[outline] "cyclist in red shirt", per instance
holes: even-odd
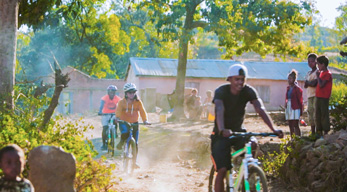
[[[108,128],[108,123],[110,119],[112,116],[113,114],[113,119],[115,113],[118,102],[121,98],[116,95],[117,87],[114,85],[110,85],[109,87],[108,85],[107,92],[108,94],[102,97],[101,100],[101,104],[99,110],[99,115],[103,115],[102,118],[103,131],[102,132],[102,140],[103,142],[102,149],[105,150],[107,149],[106,139],[106,132]]]

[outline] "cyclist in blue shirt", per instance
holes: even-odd
[[[281,130],[275,130],[271,119],[267,114],[261,100],[258,95],[255,89],[245,83],[247,75],[247,69],[244,65],[237,64],[230,66],[227,79],[229,84],[222,85],[215,90],[213,101],[215,105],[215,113],[216,115],[213,132],[211,136],[212,143],[211,144],[212,157],[215,168],[217,171],[217,175],[215,181],[215,192],[223,191],[224,184],[223,179],[228,170],[231,169],[231,151],[230,147],[233,146],[237,150],[242,148],[247,141],[241,139],[230,141],[229,137],[231,136],[232,132],[243,132],[247,131],[243,127],[246,104],[249,102],[253,105],[256,111],[262,118],[269,128],[280,137],[284,137]]]

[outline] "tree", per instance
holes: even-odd
[[[346,57],[347,55],[347,49],[345,44],[347,43],[347,3],[343,4],[338,7],[338,9],[341,13],[341,15],[337,17],[335,21],[336,27],[338,31],[339,35],[341,35],[341,39],[340,45],[344,45],[341,49],[340,54],[342,57]]]
[[[176,103],[173,115],[173,119],[184,117],[183,107],[184,97],[184,92],[188,47],[192,40],[197,28],[200,28],[207,32],[213,31],[219,36],[219,45],[226,48],[226,53],[225,58],[231,58],[236,54],[240,55],[244,52],[253,51],[263,56],[269,53],[274,53],[282,55],[291,54],[299,54],[303,49],[303,44],[293,41],[293,35],[304,28],[304,26],[311,23],[311,5],[304,1],[300,5],[289,1],[267,0],[262,1],[246,0],[164,0],[160,1],[144,1],[139,3],[138,9],[145,9],[149,15],[157,30],[158,36],[171,41],[179,40],[179,44],[178,63],[176,85]]]
[[[16,32],[18,27],[19,27],[23,24],[27,24],[29,27],[38,25],[39,21],[40,23],[49,9],[50,10],[52,7],[60,4],[61,0],[32,1],[27,0],[1,0],[0,3],[0,66],[1,70],[0,74],[0,104],[6,103],[7,108],[12,108],[13,104],[12,98],[13,94],[13,87],[15,82],[16,48],[17,34]]]
[[[0,103],[1,107],[5,102],[7,108],[12,108],[13,104],[12,98],[13,94],[13,87],[15,82],[14,79],[15,74],[16,42],[17,38],[16,34],[17,26],[17,20],[19,4],[19,0],[2,0],[0,3],[0,70]]]
[[[98,13],[101,5],[97,6],[89,3],[82,3],[80,7],[68,4],[56,8],[49,18],[46,18],[46,23],[55,23],[52,25],[36,30],[34,34],[28,34],[31,39],[30,43],[18,52],[18,59],[23,68],[22,72],[31,76],[37,77],[46,75],[52,71],[47,61],[52,61],[52,55],[55,55],[62,67],[71,66],[76,68],[90,75],[100,78],[108,77],[109,78],[119,78],[116,74],[117,70],[114,66],[120,65],[113,58],[117,55],[122,55],[129,51],[129,45],[131,41],[130,37],[127,32],[121,29],[121,24],[117,15],[108,13]],[[70,13],[67,7],[71,7],[70,12],[75,9],[74,17]],[[81,9],[85,11],[78,12]],[[65,15],[62,19],[61,15]],[[23,41],[21,40],[18,45]]]
[[[343,4],[342,4],[336,9],[341,12],[341,15],[336,18],[335,23],[336,27],[340,34],[341,35],[342,35],[346,36],[347,34],[347,3]]]
[[[130,40],[124,32],[119,30],[120,24],[116,15],[99,14],[97,8],[102,6],[105,0],[70,0],[66,1],[58,0],[41,0],[37,1],[27,0],[1,0],[0,5],[0,40],[0,67],[4,70],[1,70],[0,82],[0,102],[4,104],[5,100],[9,109],[12,105],[13,87],[15,80],[16,51],[17,28],[25,24],[36,31],[43,28],[55,27],[62,23],[69,28],[74,30],[75,34],[71,36],[66,35],[67,39],[76,37],[82,44],[86,42],[93,46],[89,46],[87,51],[91,56],[82,68],[88,71],[95,76],[102,77],[106,76],[106,73],[111,73],[110,68],[111,63],[108,56],[104,53],[102,47],[113,47],[112,54],[122,54],[127,51]],[[101,39],[108,41],[107,46]]]
[[[28,0],[1,0],[0,3],[0,66],[1,70],[0,74],[0,104],[6,103],[7,108],[12,108],[13,104],[12,98],[13,94],[13,86],[15,82],[15,64],[16,52],[17,28],[26,23],[29,27],[38,25],[42,21],[48,10],[49,10],[54,6],[61,4],[61,0],[30,1]]]
[[[148,9],[136,9],[129,7],[125,7],[122,5],[114,3],[114,11],[120,19],[121,25],[121,29],[125,31],[131,38],[131,44],[128,52],[123,55],[114,55],[116,61],[117,59],[117,63],[122,63],[125,65],[117,65],[117,71],[117,75],[124,77],[126,72],[126,67],[123,67],[129,64],[129,57],[151,57],[176,58],[178,54],[178,40],[170,41],[157,35],[157,31],[154,24],[151,22],[151,18],[148,14]],[[195,58],[195,53],[198,48],[196,47],[191,47],[188,51],[191,58]]]

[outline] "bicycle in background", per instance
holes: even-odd
[[[115,118],[115,114],[103,114],[101,115],[110,116],[110,118],[108,120],[108,127],[106,131],[106,135],[107,139],[106,141],[108,154],[110,152],[113,157],[115,153],[115,141],[117,137],[117,132],[116,128],[117,128],[115,124],[114,123]]]
[[[235,152],[232,152],[232,160],[238,157],[243,159],[238,171],[233,170],[234,166],[232,162],[231,170],[228,171],[224,179],[224,189],[226,192],[241,191],[247,191],[245,192],[254,191],[260,191],[264,192],[268,191],[267,180],[264,171],[259,167],[260,163],[258,159],[254,158],[252,154],[251,143],[251,139],[257,136],[267,137],[268,136],[278,136],[273,133],[251,133],[253,132],[239,133],[235,132],[228,138],[231,139],[242,137],[248,141],[245,146],[245,147]],[[210,192],[214,192],[214,184],[216,173],[215,168],[213,165],[210,172],[208,190]]]

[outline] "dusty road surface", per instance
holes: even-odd
[[[132,176],[127,176],[123,174],[121,169],[122,165],[120,158],[120,151],[116,151],[115,157],[111,157],[107,152],[101,150],[101,117],[95,116],[86,117],[84,122],[94,125],[95,129],[85,135],[94,142],[95,148],[100,152],[99,156],[103,155],[107,157],[107,163],[116,164],[116,169],[114,173],[117,178],[117,185],[113,188],[120,192],[135,192],[139,191],[144,192],[207,192],[208,182],[208,178],[211,165],[209,144],[210,144],[209,136],[213,127],[213,123],[208,121],[165,123],[160,123],[158,114],[153,113],[149,113],[149,119],[152,125],[148,126],[140,125],[140,132],[138,162],[140,168],[135,170]],[[248,131],[257,132],[268,132],[270,131],[259,117],[250,117],[245,119],[245,126]],[[277,181],[269,181],[270,191],[296,191]],[[276,138],[258,138],[259,143],[280,143],[280,139]],[[276,126],[281,129],[288,135],[288,126]],[[307,135],[310,127],[301,127],[303,134]]]

